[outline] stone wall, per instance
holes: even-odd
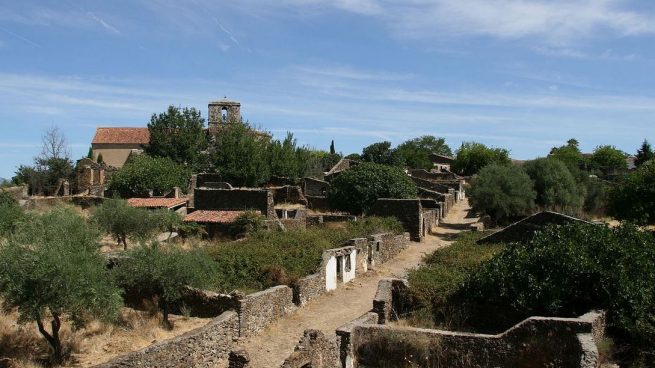
[[[330,207],[329,202],[326,196],[315,196],[305,195],[305,196],[308,201],[308,208],[309,208],[316,211],[329,211]]]
[[[330,184],[325,181],[313,178],[303,178],[303,191],[305,196],[325,197],[330,188]]]
[[[536,232],[548,225],[564,225],[577,222],[584,223],[589,222],[566,215],[549,211],[544,211],[528,217],[508,226],[501,230],[478,240],[478,244],[508,243],[511,242],[526,242],[531,240]]]
[[[308,367],[315,368],[337,368],[341,367],[339,356],[339,351],[336,339],[336,335],[328,339],[321,331],[315,330],[306,330],[295,348],[293,353],[282,364],[281,368],[304,368]]]
[[[194,191],[194,208],[197,210],[213,210],[218,211],[222,210],[231,211],[258,210],[268,218],[276,218],[274,206],[273,194],[269,190],[263,189],[234,189],[230,190],[224,189],[196,188]]]
[[[375,296],[373,300],[373,307],[372,311],[378,315],[378,324],[384,324],[390,321],[396,320],[401,316],[405,314],[410,310],[412,305],[411,294],[409,291],[409,286],[407,281],[402,279],[384,279],[379,281],[378,288]]]
[[[218,316],[227,311],[238,309],[238,301],[241,296],[236,294],[220,294],[208,291],[187,287],[182,294],[181,300],[169,306],[171,314],[188,314],[189,316],[203,318],[213,318]],[[153,299],[154,295],[147,295],[139,293],[137,291],[127,288],[123,297],[125,305],[135,309],[143,310],[148,309]],[[121,262],[121,256],[109,258],[110,268]]]
[[[294,298],[293,300],[296,305],[304,305],[311,300],[321,295],[326,292],[326,285],[325,274],[323,271],[307,276],[296,281],[293,286],[293,294]]]
[[[284,203],[301,204],[307,207],[308,202],[299,186],[286,185],[286,186],[268,188],[273,194],[275,204]]]
[[[449,172],[429,172],[424,169],[413,169],[409,171],[410,176],[415,177],[426,180],[435,180],[433,181],[442,180],[457,180],[459,177],[455,173]]]
[[[594,368],[598,367],[598,354],[595,344],[584,343],[593,339],[593,327],[603,320],[603,313],[592,312],[579,318],[559,318],[531,317],[499,335],[490,335],[379,325],[354,325],[350,336],[355,363],[352,367],[363,366],[379,366],[381,361],[388,366],[406,366],[408,359],[423,366],[466,367],[577,367]]]
[[[241,337],[247,337],[258,333],[272,322],[287,315],[295,310],[296,307],[293,302],[293,294],[292,289],[287,286],[277,286],[262,291],[247,295],[239,301],[238,309],[239,319],[239,331]]]
[[[233,346],[235,340],[239,335],[239,319],[237,313],[229,311],[210,321],[207,325],[171,339],[156,343],[144,349],[127,354],[104,364],[97,365],[96,368],[136,367],[143,368],[204,367],[215,367],[218,362],[227,358]]]
[[[422,218],[422,209],[420,199],[378,199],[369,212],[369,214],[384,217],[396,217],[403,225],[404,229],[410,233],[412,240],[420,242],[424,236],[424,232]]]
[[[379,264],[386,262],[393,258],[409,245],[409,232],[401,235],[396,235],[389,233],[383,233],[381,234],[374,234],[369,237],[370,249],[370,258],[374,261],[368,266],[372,268]]]

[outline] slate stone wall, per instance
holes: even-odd
[[[220,189],[196,188],[194,191],[194,206],[195,210],[234,211],[255,210],[259,211],[268,218],[273,219],[277,218],[275,213],[273,195],[270,190],[262,189]]]
[[[295,310],[296,307],[293,302],[293,294],[292,289],[287,286],[277,286],[262,291],[247,295],[239,301],[238,311],[239,317],[239,329],[241,337],[247,337],[258,333],[272,322],[287,315]]]
[[[303,368],[307,367],[318,368],[340,368],[339,350],[335,335],[329,339],[321,331],[315,330],[306,330],[295,348],[293,353],[282,364],[281,368]]]
[[[388,217],[392,216],[397,218],[403,225],[404,229],[410,233],[412,240],[420,242],[423,236],[422,231],[422,209],[420,199],[378,199],[369,212],[370,215]]]
[[[304,178],[303,181],[303,190],[305,196],[324,197],[326,196],[328,191],[329,191],[330,185],[328,182],[321,180],[313,178]]]
[[[293,285],[294,303],[297,305],[304,305],[311,300],[321,295],[326,292],[325,272],[319,272],[300,279]]]
[[[239,319],[237,313],[229,311],[210,321],[207,325],[171,339],[156,343],[144,349],[127,354],[104,364],[97,365],[96,368],[115,368],[120,367],[159,368],[192,367],[204,368],[215,367],[218,362],[227,358],[232,348],[235,340],[239,335]]]

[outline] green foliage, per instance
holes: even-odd
[[[591,161],[593,167],[601,171],[605,175],[610,175],[619,174],[627,170],[626,154],[623,152],[610,145],[605,145],[603,146],[598,146],[594,151]]]
[[[216,265],[204,251],[195,249],[190,251],[174,248],[163,248],[155,244],[151,247],[138,247],[130,251],[127,255],[113,271],[118,282],[124,288],[135,291],[142,295],[153,295],[157,300],[164,317],[164,325],[168,328],[173,328],[168,318],[169,308],[171,304],[179,300],[187,286],[198,288],[207,288],[215,283]]]
[[[247,124],[230,124],[224,127],[216,137],[214,142],[210,146],[209,159],[214,169],[222,176],[224,180],[236,186],[256,186],[265,182],[270,178],[270,167],[268,157],[269,137],[262,136]]]
[[[395,150],[396,155],[398,156],[399,162],[403,162],[408,167],[414,169],[424,169],[428,170],[434,167],[430,159],[430,154],[438,154],[448,156],[452,156],[452,152],[450,148],[445,142],[445,138],[439,138],[432,136],[427,135],[409,140],[399,145]]]
[[[178,164],[187,165],[193,165],[197,160],[199,153],[206,148],[206,135],[204,131],[204,120],[201,116],[200,112],[194,108],[181,108],[170,105],[167,111],[158,115],[153,114],[148,125],[150,136],[150,142],[145,148],[145,152],[151,156],[158,157],[166,157],[171,159]]]
[[[8,193],[1,189],[0,190],[0,238],[7,237],[13,233],[15,226],[24,218],[24,212],[15,199]]]
[[[360,214],[365,212],[380,198],[415,198],[417,194],[416,186],[410,178],[400,168],[372,163],[362,163],[342,173],[333,179],[328,195],[331,207],[340,210],[347,211],[353,214]]]
[[[74,172],[73,162],[66,158],[47,158],[47,159],[36,157],[33,166],[20,165],[17,170],[13,179],[13,183],[18,185],[27,184],[31,194],[35,195],[40,194],[49,194],[56,189],[56,185],[60,179],[72,180]]]
[[[51,346],[53,362],[58,363],[65,357],[59,337],[59,329],[63,318],[70,320],[78,327],[91,318],[106,320],[111,320],[116,317],[121,304],[121,297],[105,268],[106,260],[99,252],[98,231],[88,225],[72,208],[58,208],[42,215],[32,215],[28,221],[21,222],[7,244],[0,248],[0,291],[5,309],[18,308],[20,322],[36,321],[40,331]],[[43,322],[51,318],[51,331],[47,332]]]
[[[238,216],[232,224],[230,224],[229,232],[231,236],[236,237],[240,236],[240,235],[253,233],[262,230],[264,227],[264,218],[259,213],[252,211],[246,211]]]
[[[536,204],[544,209],[574,214],[578,213],[583,206],[584,196],[575,179],[567,167],[562,161],[551,158],[542,158],[526,162],[523,167],[534,183],[534,187],[537,193]]]
[[[292,133],[288,133],[283,141],[274,140],[268,145],[270,170],[271,175],[295,179],[304,177],[317,164],[312,159],[312,153],[308,148],[297,146],[297,142]]]
[[[342,246],[349,239],[363,237],[379,232],[402,232],[402,225],[394,218],[385,218],[369,217],[362,220],[348,223],[344,228],[312,228],[305,230],[291,230],[284,232],[258,231],[242,241],[216,244],[210,251],[218,266],[218,289],[227,292],[239,289],[244,292],[254,291],[281,284],[291,285],[299,278],[315,273],[321,263],[323,250]]]
[[[162,194],[173,189],[174,187],[178,187],[184,190],[187,188],[189,180],[191,176],[191,170],[187,167],[177,164],[169,158],[163,157],[152,157],[144,154],[140,154],[130,158],[122,168],[111,176],[109,185],[109,189],[117,191],[122,198],[139,197],[147,197],[151,189],[156,194]]]
[[[655,237],[629,224],[617,228],[578,223],[565,226],[551,226],[538,233],[529,244],[511,244],[498,256],[483,265],[472,277],[461,293],[480,305],[495,305],[497,310],[524,316],[533,315],[552,315],[566,317],[580,316],[592,309],[605,309],[609,311],[608,321],[611,329],[616,331],[631,347],[636,355],[649,354],[653,365],[652,356],[655,351],[652,344],[655,339]],[[480,313],[489,313],[483,307]]]
[[[536,197],[536,193],[533,188],[533,184],[529,176],[522,168],[515,166],[498,165],[492,164],[482,169],[477,176],[471,182],[471,186],[468,192],[471,205],[475,211],[488,214],[497,221],[503,221],[513,217],[529,214],[535,208],[534,201]]]
[[[655,161],[649,161],[630,174],[625,180],[617,185],[610,191],[609,198],[609,210],[612,215],[619,219],[626,220],[645,225],[655,223]]]
[[[362,155],[361,155],[357,153],[353,153],[346,155],[344,158],[356,161],[362,161]]]
[[[655,154],[650,144],[647,140],[644,140],[641,147],[637,150],[635,164],[638,168],[645,163],[655,158]]]
[[[363,161],[372,162],[379,164],[392,165],[403,166],[403,162],[401,157],[397,155],[394,149],[391,149],[391,142],[387,141],[382,142],[374,143],[364,148],[361,158]]]
[[[104,157],[103,159],[102,153],[99,153],[97,157],[97,163],[103,163],[104,161]]]
[[[489,260],[503,249],[503,245],[486,245],[482,246],[475,243],[484,233],[465,233],[453,244],[435,251],[424,259],[424,265],[409,272],[408,278],[411,292],[419,310],[427,310],[430,321],[418,321],[427,326],[434,324],[438,326],[448,325],[448,327],[455,327],[450,324],[458,322],[451,319],[452,300],[456,295],[462,285],[473,272],[480,268],[483,263]]]
[[[583,209],[588,214],[597,215],[601,215],[605,214],[608,205],[610,188],[607,182],[594,177],[588,177],[581,183],[584,185],[586,194]]]
[[[173,228],[173,215],[164,214],[161,212],[151,212],[145,209],[132,207],[127,204],[127,201],[118,199],[111,199],[96,207],[91,217],[92,221],[107,233],[112,235],[117,240],[118,244],[122,243],[125,249],[127,249],[127,237],[142,242],[152,237],[157,230],[162,230],[162,226],[167,230]],[[179,218],[179,215],[175,214],[174,215]]]
[[[508,165],[512,162],[509,157],[509,151],[501,148],[490,148],[481,143],[473,142],[464,142],[456,153],[456,157],[451,169],[455,172],[461,175],[470,176],[476,174],[483,168],[491,164],[504,165]]]
[[[92,147],[89,147],[89,149],[87,153],[87,156],[86,157],[93,160],[93,151]]]
[[[334,140],[332,140],[330,146],[330,153],[331,155],[335,155],[336,153],[334,142]]]
[[[565,164],[570,171],[574,176],[579,172],[580,168],[586,166],[586,161],[580,150],[578,145],[578,141],[574,139],[570,139],[565,146],[557,147],[552,148],[548,158],[553,158],[559,160]]]

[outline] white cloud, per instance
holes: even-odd
[[[92,19],[98,23],[105,29],[112,33],[119,34],[121,33],[118,29],[109,24],[103,19],[99,17],[92,12],[87,12],[87,16],[88,16]]]

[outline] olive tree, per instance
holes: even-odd
[[[23,218],[24,214],[23,210],[12,196],[0,189],[0,237],[5,237],[10,235],[13,231],[17,223]]]
[[[91,216],[92,221],[98,225],[103,230],[114,237],[119,245],[123,243],[124,249],[127,249],[127,237],[140,241],[148,240],[157,230],[162,229],[167,230],[174,226],[172,218],[163,216],[158,213],[152,213],[145,209],[132,207],[128,205],[127,201],[118,199],[111,199],[96,207]]]
[[[655,223],[655,161],[652,160],[645,163],[632,173],[622,182],[610,190],[609,199],[609,212],[618,219],[631,221],[643,225]]]
[[[481,143],[473,142],[464,142],[457,151],[455,160],[451,170],[459,174],[468,176],[476,174],[483,168],[492,164],[496,164],[507,165],[511,163],[508,150],[500,148],[491,148]]]
[[[215,280],[216,271],[215,264],[207,254],[200,250],[187,251],[176,248],[163,248],[155,244],[151,247],[138,247],[130,251],[125,258],[114,270],[117,282],[123,287],[137,292],[141,295],[147,295],[156,300],[163,316],[163,325],[171,330],[173,326],[169,319],[169,315],[171,304],[179,300],[187,287],[204,288],[212,285]]]
[[[559,160],[551,158],[542,158],[526,162],[523,167],[534,183],[537,195],[536,200],[536,204],[544,209],[562,211],[570,213],[575,213],[581,209],[584,202],[584,195],[582,187],[577,184],[574,177],[566,166],[566,164]]]
[[[51,349],[51,359],[53,363],[60,363],[68,353],[62,346],[59,332],[64,320],[69,320],[78,328],[91,318],[108,321],[116,318],[121,304],[121,298],[118,290],[106,269],[106,261],[99,252],[98,238],[99,232],[86,224],[85,220],[71,208],[58,208],[50,212],[40,215],[33,215],[30,219],[19,224],[14,234],[4,246],[0,247],[0,292],[5,310],[17,309],[20,323],[35,322],[41,335],[46,339]],[[49,322],[50,326],[49,331],[46,326]]]

